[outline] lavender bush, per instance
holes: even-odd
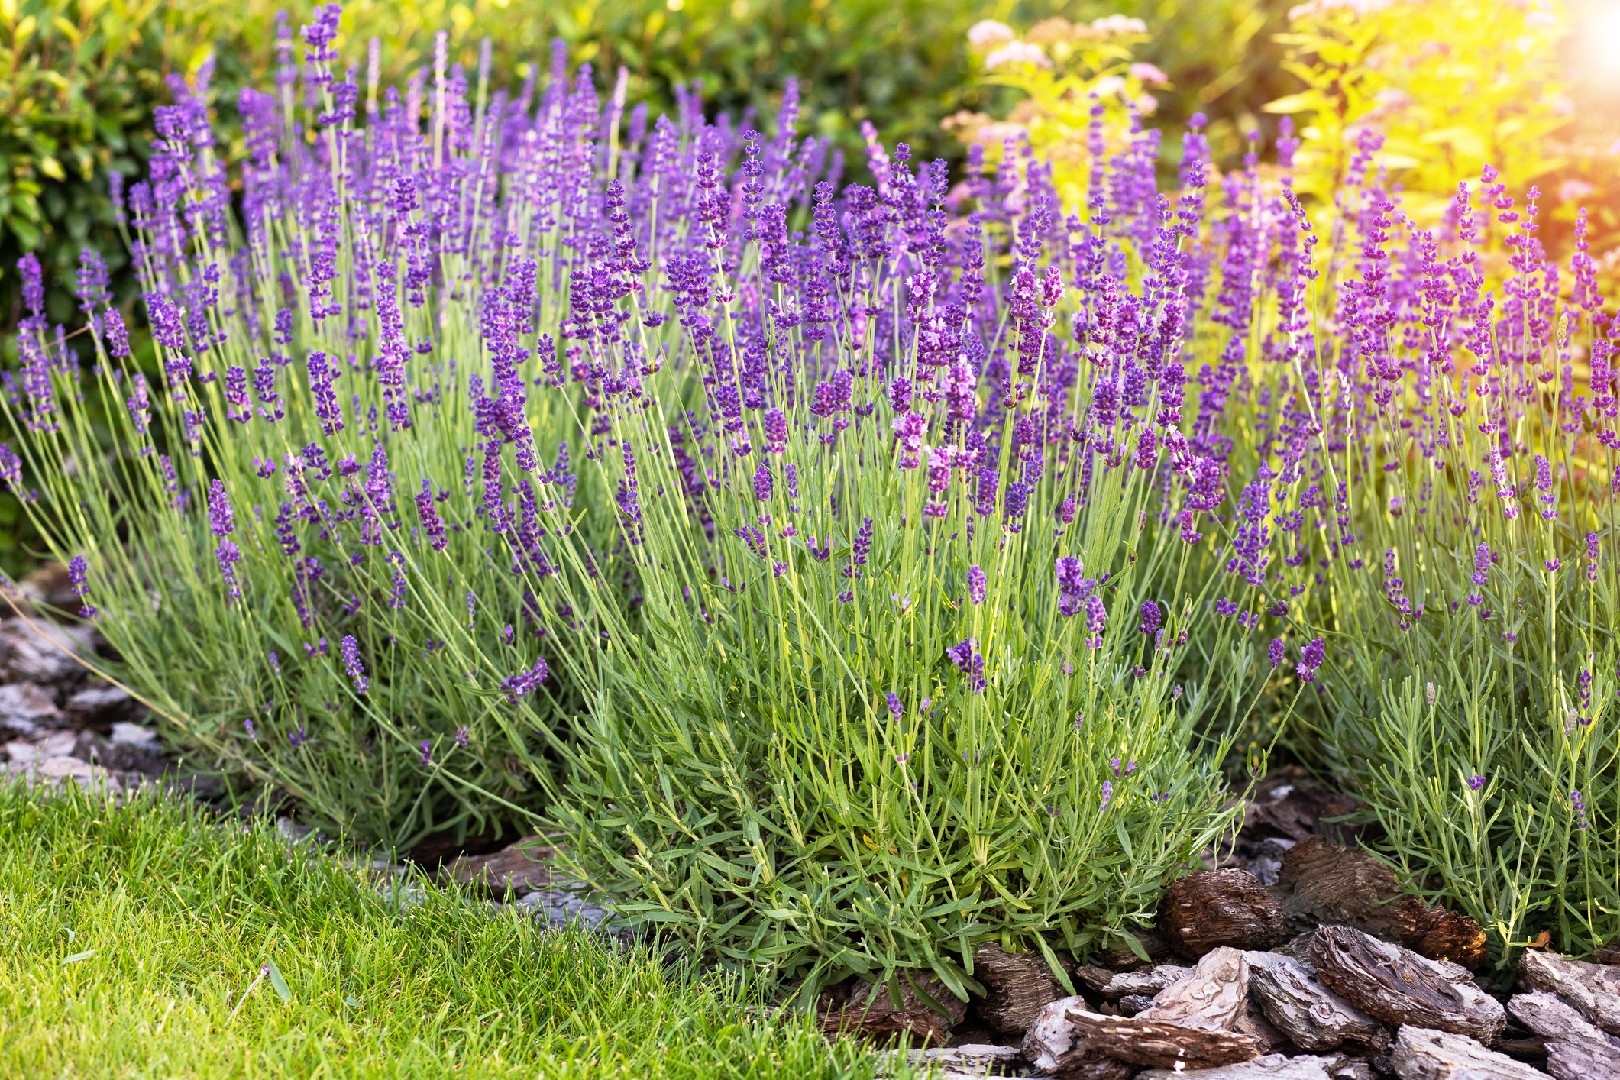
[[[972,953],[989,940],[1055,957],[1123,940],[1153,912],[1160,890],[1233,822],[1219,765],[1262,701],[1274,723],[1321,663],[1322,643],[1290,631],[1258,537],[1236,529],[1236,574],[1210,572],[1229,476],[1224,401],[1240,362],[1192,387],[1183,356],[1227,335],[1241,347],[1250,326],[1247,293],[1205,303],[1203,143],[1193,137],[1177,202],[1155,192],[1150,138],[1110,165],[1113,184],[1088,225],[1061,217],[1047,168],[1023,154],[950,190],[942,162],[914,167],[903,150],[870,149],[871,186],[819,184],[796,206],[776,190],[773,146],[745,132],[742,166],[728,184],[713,149],[700,156],[697,184],[732,213],[690,233],[666,266],[691,366],[659,373],[607,402],[615,448],[592,459],[616,498],[622,545],[636,569],[636,592],[564,588],[557,599],[616,644],[600,653],[564,649],[574,681],[591,686],[558,812],[580,870],[630,917],[686,936],[702,949],[800,981],[803,996],[850,973],[886,982],[927,970],[962,997],[974,986]],[[635,319],[613,331],[617,349],[634,347]]]
[[[7,481],[25,496],[52,548],[75,561],[91,615],[121,658],[117,671],[173,725],[171,733],[239,778],[293,796],[314,821],[364,840],[407,845],[432,830],[493,831],[536,808],[550,728],[570,698],[548,678],[546,628],[533,585],[551,569],[538,516],[554,507],[586,549],[610,519],[573,472],[601,379],[566,337],[582,315],[569,309],[569,282],[615,242],[601,184],[622,118],[558,66],[545,90],[491,98],[441,61],[400,89],[377,87],[375,49],[367,80],[335,66],[336,7],[303,30],[303,64],[286,38],[273,93],[244,92],[238,102],[250,154],[232,174],[217,159],[200,93],[161,111],[151,176],[128,189],[128,226],[163,371],[152,383],[132,367],[123,322],[106,301],[100,261],[88,252],[79,287],[99,359],[87,380],[42,323],[37,266],[24,259],[34,316],[22,329],[22,376],[5,406],[29,437],[3,455]],[[84,403],[94,394],[116,403],[118,458],[98,461]]]
[[[1488,169],[1476,191],[1461,185],[1442,231],[1417,230],[1373,178],[1347,199],[1344,281],[1321,320],[1325,331],[1297,344],[1293,362],[1305,378],[1286,399],[1310,418],[1326,490],[1338,491],[1331,516],[1324,496],[1286,501],[1279,519],[1314,523],[1298,532],[1303,560],[1290,574],[1324,574],[1330,584],[1315,615],[1333,628],[1315,754],[1354,783],[1388,833],[1387,850],[1413,875],[1478,918],[1505,954],[1545,930],[1561,947],[1582,950],[1620,936],[1620,791],[1612,726],[1620,693],[1620,577],[1615,568],[1620,462],[1614,365],[1619,324],[1599,293],[1581,215],[1568,269],[1550,261],[1538,243],[1536,191],[1519,205]]]

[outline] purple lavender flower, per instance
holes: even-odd
[[[987,681],[984,675],[984,658],[977,650],[976,638],[968,638],[947,649],[947,657],[967,679],[970,690],[976,693],[982,692],[987,686]]]
[[[1162,614],[1158,605],[1153,600],[1145,600],[1140,607],[1140,617],[1139,632],[1147,636],[1153,636],[1162,627]]]
[[[4,482],[5,488],[22,498],[23,490],[21,479],[22,473],[22,461],[14,451],[6,443],[0,443],[0,482]]]
[[[69,578],[72,589],[81,602],[80,617],[87,619],[93,618],[98,612],[88,599],[87,564],[85,557],[81,554],[73,557],[68,564]]]
[[[1112,800],[1114,791],[1114,787],[1111,780],[1104,780],[1101,785],[1101,796],[1100,800],[1099,811],[1106,810]]]
[[[316,416],[320,420],[322,432],[330,438],[344,429],[341,409],[333,385],[335,373],[326,353],[312,350],[307,361],[310,390],[314,399]]]
[[[420,749],[419,766],[426,767],[431,764],[431,749],[429,740],[423,740],[420,744]]]
[[[1268,659],[1273,670],[1279,667],[1285,658],[1286,650],[1284,639],[1276,636],[1270,643],[1268,647]]]
[[[1315,637],[1302,648],[1300,659],[1296,667],[1296,671],[1301,682],[1310,682],[1314,680],[1319,669],[1325,658],[1325,645],[1321,637]]]
[[[753,488],[756,499],[761,502],[767,501],[771,498],[773,484],[771,471],[768,465],[762,463],[756,468],[753,478]]]
[[[886,701],[890,715],[893,720],[898,721],[904,716],[904,706],[899,696],[893,691],[886,693]]]
[[[352,635],[345,635],[340,642],[340,653],[345,670],[353,682],[355,692],[362,695],[368,692],[369,683],[360,654],[358,643]]]
[[[469,743],[469,732],[466,726],[457,727],[454,738],[457,746],[461,748],[467,747]]]
[[[223,483],[219,478],[211,480],[208,506],[211,532],[218,538],[222,539],[232,534],[234,530],[234,514]]]
[[[218,542],[216,549],[216,561],[227,589],[227,603],[233,603],[241,597],[241,591],[236,575],[235,567],[241,558],[240,548],[230,539],[223,539]]]
[[[1587,829],[1590,823],[1588,817],[1586,804],[1582,793],[1578,790],[1571,790],[1570,797],[1572,809],[1576,817],[1576,825],[1578,829]]]
[[[1095,649],[1100,647],[1102,643],[1102,633],[1105,627],[1107,614],[1104,602],[1099,594],[1093,593],[1086,598],[1087,625],[1088,635],[1086,642],[1089,648]]]
[[[1587,534],[1585,538],[1586,554],[1586,573],[1588,581],[1595,583],[1598,577],[1599,545],[1599,538],[1596,532]]]
[[[1467,778],[1467,786],[1474,791],[1479,791],[1486,785],[1487,779],[1483,775],[1475,774]]]
[[[967,575],[967,583],[969,600],[975,605],[983,604],[987,596],[987,577],[985,573],[977,564],[970,566]]]

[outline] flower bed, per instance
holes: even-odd
[[[967,997],[981,945],[1034,952],[1067,981],[1062,955],[1133,942],[1167,884],[1234,825],[1227,772],[1259,767],[1275,740],[1351,779],[1388,828],[1387,850],[1486,925],[1499,956],[1542,929],[1579,951],[1616,933],[1616,775],[1605,729],[1615,705],[1620,588],[1612,569],[1617,449],[1612,329],[1582,244],[1567,289],[1536,241],[1536,214],[1486,176],[1483,212],[1464,188],[1442,234],[1417,230],[1378,183],[1370,135],[1352,164],[1326,251],[1291,190],[1251,167],[1213,180],[1202,136],[1188,134],[1176,191],[1156,189],[1156,137],[1140,132],[1092,169],[1086,216],[1064,214],[1045,165],[1019,146],[959,177],[873,141],[857,182],[820,142],[799,138],[792,95],[769,135],[705,115],[695,97],[655,122],[554,60],[551,76],[520,96],[486,95],[446,63],[397,89],[341,69],[326,8],[269,93],[241,97],[251,154],[233,175],[219,162],[197,101],[166,110],[152,176],[129,190],[130,227],[164,368],[158,385],[135,374],[93,257],[79,282],[100,362],[82,378],[38,313],[24,324],[21,391],[3,405],[27,435],[0,459],[120,660],[120,672],[187,744],[299,801],[314,824],[404,846],[433,831],[496,831],[543,816],[566,829],[576,867],[628,917],[815,990],[848,975]],[[86,426],[95,396],[114,402],[120,455],[99,461]],[[1485,246],[1511,254],[1503,279],[1486,284]]]

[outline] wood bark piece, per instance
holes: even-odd
[[[1074,996],[1055,1001],[1043,1008],[1026,1033],[1021,1046],[1022,1057],[1042,1075],[1058,1076],[1068,1080],[1123,1080],[1137,1071],[1125,1063],[1102,1057],[1088,1057],[1077,1038],[1075,1025],[1067,1018],[1070,1008],[1086,1009],[1084,997]]]
[[[1574,1038],[1618,1045],[1612,1036],[1600,1030],[1572,1005],[1546,990],[1513,995],[1506,1008],[1529,1030],[1545,1039]]]
[[[1198,963],[1187,978],[1175,982],[1157,995],[1152,1006],[1138,1013],[1134,1019],[1144,1021],[1164,1021],[1199,1030],[1215,1032],[1229,1031],[1243,1014],[1248,992],[1249,979],[1247,965],[1240,950],[1223,946],[1210,951]]]
[[[1138,1074],[1136,1080],[1243,1080],[1335,1080],[1329,1069],[1334,1059],[1308,1056],[1290,1058],[1280,1054],[1270,1054],[1249,1061],[1190,1073],[1184,1072],[1178,1073],[1171,1069],[1154,1069]]]
[[[1300,1049],[1313,1052],[1328,1050],[1350,1043],[1382,1050],[1387,1046],[1391,1034],[1383,1023],[1352,1005],[1318,981],[1314,968],[1304,962],[1278,953],[1244,953],[1249,969],[1250,994],[1270,1021]]]
[[[1220,869],[1196,873],[1175,881],[1166,892],[1159,909],[1158,930],[1178,954],[1195,960],[1220,945],[1252,950],[1266,950],[1285,941],[1289,935],[1283,912],[1268,890],[1246,869]]]
[[[1392,869],[1363,850],[1336,845],[1319,837],[1306,837],[1285,853],[1277,885],[1284,913],[1329,924],[1348,925],[1402,945],[1428,958],[1452,960],[1475,970],[1486,961],[1486,934],[1472,918],[1428,905],[1402,891]]]
[[[1455,1033],[1412,1026],[1403,1026],[1399,1029],[1390,1057],[1391,1067],[1400,1080],[1546,1080],[1547,1074],[1530,1066],[1489,1049],[1472,1039]]]
[[[1094,994],[1106,1000],[1115,1000],[1128,995],[1155,995],[1174,983],[1190,976],[1193,968],[1175,965],[1158,965],[1149,970],[1116,972],[1101,967],[1087,966],[1076,969],[1076,979]]]
[[[1170,958],[1171,950],[1162,937],[1150,930],[1137,929],[1130,931],[1149,958],[1145,963],[1133,950],[1123,946],[1112,946],[1099,952],[1095,958],[1097,963],[1110,969],[1122,971],[1143,968]]]
[[[1261,1054],[1266,1055],[1295,1048],[1291,1040],[1269,1020],[1255,999],[1251,983],[1250,993],[1245,1002],[1243,1011],[1231,1028],[1236,1033],[1246,1035],[1254,1039]]]
[[[1593,1077],[1620,1076],[1620,1040],[1600,1030],[1575,1008],[1563,1000],[1544,991],[1515,995],[1508,1003],[1508,1009],[1525,1027],[1546,1040],[1547,1071],[1558,1080],[1588,1080]]]
[[[442,868],[441,875],[447,879],[466,884],[499,897],[522,894],[550,887],[552,883],[551,865],[557,855],[555,849],[540,842],[539,837],[531,837],[489,854],[459,856]]]
[[[932,1041],[943,1041],[950,1029],[965,1018],[966,1003],[958,999],[935,976],[913,973],[899,978],[900,999],[897,1005],[892,999],[887,985],[856,981],[846,1001],[836,1007],[823,1011],[819,1019],[822,1029],[829,1032],[884,1036],[905,1033]]]
[[[1620,1034],[1620,968],[1569,959],[1553,952],[1542,950],[1526,950],[1520,958],[1519,981],[1524,986],[1556,995],[1577,1009],[1593,1023],[1607,1032]]]
[[[1074,1050],[1069,1053],[1089,1058],[1104,1057],[1137,1065],[1173,1069],[1179,1061],[1186,1070],[1205,1069],[1259,1057],[1259,1050],[1253,1038],[1227,1031],[1205,1030],[1167,1021],[1150,1019],[1144,1014],[1133,1017],[1108,1017],[1093,1013],[1079,1006],[1069,1006],[1064,1014],[1072,1026]]]
[[[1505,1008],[1468,979],[1467,972],[1454,965],[1427,959],[1410,950],[1377,939],[1346,925],[1319,928],[1308,951],[1320,982],[1368,1015],[1394,1025],[1408,1025],[1465,1034],[1487,1044],[1495,1041],[1506,1026]]]
[[[1045,1004],[1065,995],[1041,955],[1031,953],[1009,954],[997,945],[981,947],[975,954],[973,976],[986,988],[986,994],[977,1002],[976,1013],[992,1031],[999,1035],[1023,1035]]]
[[[1594,1080],[1601,1077],[1620,1077],[1620,1051],[1611,1045],[1580,1039],[1557,1039],[1547,1043],[1547,1072],[1558,1080]]]

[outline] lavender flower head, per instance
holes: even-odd
[[[346,635],[341,639],[340,648],[342,660],[345,670],[353,682],[355,693],[362,695],[368,692],[369,684],[356,640],[352,635]]]
[[[976,564],[969,568],[967,575],[968,596],[971,602],[976,605],[982,604],[985,600],[987,595],[987,577],[984,571]]]
[[[80,617],[87,619],[93,618],[97,613],[97,608],[88,601],[87,564],[85,557],[81,554],[73,557],[68,564],[69,580],[74,593],[81,600]]]

